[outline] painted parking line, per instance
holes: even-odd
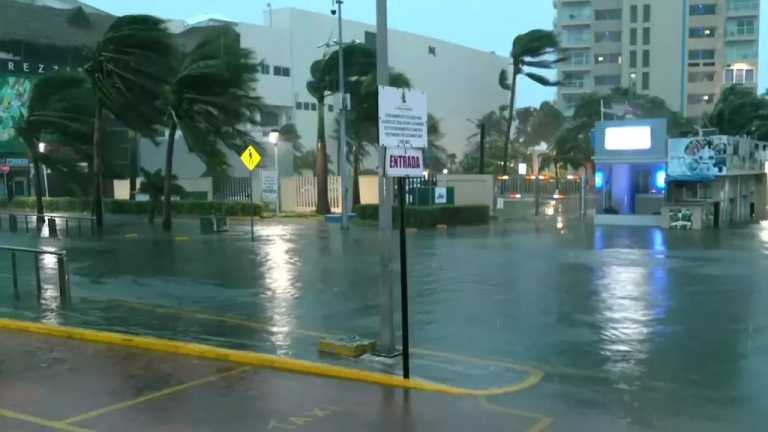
[[[151,400],[163,398],[185,390],[213,382],[226,377],[237,375],[253,369],[250,367],[242,367],[230,371],[210,376],[183,384],[171,387],[142,396],[138,398],[105,407],[62,420],[58,423],[65,424],[69,424],[81,422],[90,419],[112,412],[124,409]]]
[[[35,424],[59,431],[70,432],[91,432],[90,430],[81,428],[57,421],[46,420],[41,418],[4,409],[0,409],[0,417],[3,417],[24,422]]]
[[[532,413],[512,409],[500,406],[488,400],[488,397],[481,397],[481,405],[487,409],[493,411],[500,412],[514,416],[528,418],[536,422],[532,427],[527,430],[527,432],[542,432],[547,431],[554,422],[553,418]]]
[[[522,391],[539,383],[544,376],[543,372],[535,368],[501,360],[485,359],[465,355],[441,352],[417,348],[412,348],[411,352],[418,353],[476,364],[491,365],[527,374],[525,379],[517,383],[507,386],[479,389],[463,389],[477,396],[494,396]],[[110,300],[107,302],[123,305],[129,307],[167,314],[240,325],[266,330],[272,329],[272,325],[251,321],[232,315],[221,316],[208,314],[198,311],[172,308],[163,306],[131,302],[120,300]],[[320,338],[327,338],[337,336],[331,334],[320,332],[293,328],[292,332]],[[86,298],[83,300],[96,301],[102,300],[91,300]]]

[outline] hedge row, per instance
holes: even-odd
[[[432,228],[438,225],[446,225],[450,226],[461,225],[470,225],[487,224],[489,221],[489,206],[444,206],[422,207],[408,207],[405,214],[406,224],[407,227],[422,228],[428,227]],[[355,212],[361,220],[371,220],[378,221],[378,205],[360,205],[355,207]],[[399,226],[399,208],[393,208],[393,222],[395,226]]]
[[[246,202],[195,201],[188,200],[172,201],[174,213],[182,215],[201,215],[250,216],[252,206]],[[89,199],[69,198],[44,198],[44,205],[46,212],[66,212],[89,213],[93,202]],[[147,214],[149,209],[149,201],[109,200],[104,200],[104,207],[106,212],[116,214]],[[10,204],[11,209],[34,212],[36,208],[35,198],[17,197]],[[257,216],[261,216],[262,209],[260,204],[254,203],[252,208]]]

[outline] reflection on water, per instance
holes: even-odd
[[[607,360],[604,368],[613,373],[638,377],[644,374],[645,368],[644,360],[648,359],[651,350],[655,325],[666,317],[668,307],[667,292],[667,271],[658,258],[664,258],[666,250],[664,234],[660,229],[650,231],[651,257],[646,249],[604,249],[604,228],[596,227],[593,244],[599,253],[597,262],[594,269],[594,286],[597,291],[596,301],[598,314],[596,321],[600,327],[600,352]]]
[[[299,294],[295,283],[296,269],[298,264],[296,255],[292,251],[293,246],[289,240],[294,237],[291,226],[273,226],[263,228],[259,233],[271,239],[262,249],[264,268],[266,305],[272,320],[272,325],[270,326],[271,338],[277,350],[277,355],[291,355],[287,348],[291,342],[291,335],[297,326],[295,319],[295,301]]]
[[[768,221],[761,221],[760,224],[759,236],[762,243],[762,250],[763,254],[768,254]]]
[[[61,309],[61,301],[58,283],[58,263],[56,255],[46,254],[38,255],[39,263],[41,290],[40,306],[41,314],[41,321],[48,324],[61,324],[60,307]],[[52,251],[55,249],[45,247],[41,249]]]

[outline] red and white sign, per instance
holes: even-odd
[[[422,177],[424,170],[424,164],[423,151],[419,149],[399,148],[388,148],[386,155],[386,176],[391,177]]]
[[[4,174],[2,175],[7,175],[10,171],[10,166],[6,163],[2,163],[4,164],[0,164],[0,173]]]

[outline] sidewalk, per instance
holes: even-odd
[[[229,363],[107,345],[96,344],[11,331],[0,331],[0,430],[29,431],[137,431],[285,431],[296,430],[319,431],[519,431],[540,430],[549,423],[547,418],[495,406],[483,398],[454,396],[296,374]]]

